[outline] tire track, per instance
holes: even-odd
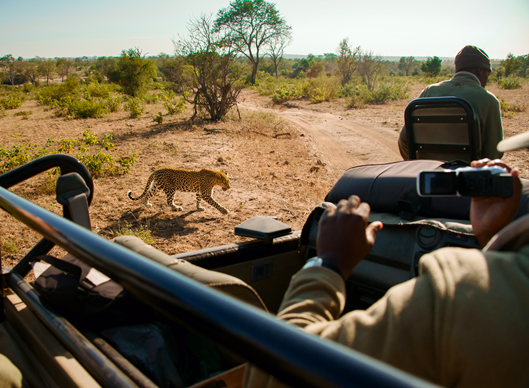
[[[359,165],[385,163],[402,160],[397,147],[398,131],[366,125],[351,117],[296,108],[285,109],[281,110],[256,106],[249,102],[243,102],[239,104],[241,108],[252,110],[263,110],[277,115],[294,125],[310,138],[315,151],[320,155],[322,160],[331,169],[341,173],[351,167]]]

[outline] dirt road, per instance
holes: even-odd
[[[352,166],[375,163],[384,163],[401,160],[397,145],[398,131],[387,128],[382,128],[364,123],[344,112],[324,112],[298,107],[286,107],[282,106],[272,107],[256,106],[254,101],[244,101],[239,104],[241,109],[253,110],[258,109],[272,112],[295,125],[299,130],[311,139],[315,152],[321,155],[321,159],[331,169],[337,171],[344,171]]]

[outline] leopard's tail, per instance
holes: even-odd
[[[133,200],[140,200],[149,195],[149,193],[151,190],[153,186],[154,182],[154,174],[150,176],[146,184],[144,191],[139,197],[133,198],[131,194],[131,190],[129,190],[127,194],[130,199]]]

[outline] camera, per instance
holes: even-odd
[[[446,196],[490,196],[509,197],[513,195],[512,184],[512,177],[506,169],[496,166],[478,168],[468,167],[458,168],[454,170],[442,170],[420,171],[417,178],[417,191],[419,195],[423,197]]]

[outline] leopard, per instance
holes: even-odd
[[[224,192],[231,188],[229,178],[225,173],[208,169],[194,170],[174,168],[165,168],[154,171],[149,177],[146,184],[144,192],[138,197],[134,198],[129,189],[127,196],[132,200],[144,200],[148,206],[152,206],[149,201],[160,189],[165,192],[167,199],[167,203],[174,211],[182,211],[183,208],[174,204],[174,199],[176,191],[185,192],[195,192],[197,210],[202,211],[206,210],[199,204],[203,200],[218,210],[221,214],[228,214],[229,210],[222,206],[212,198],[212,191],[215,186],[220,186]]]

